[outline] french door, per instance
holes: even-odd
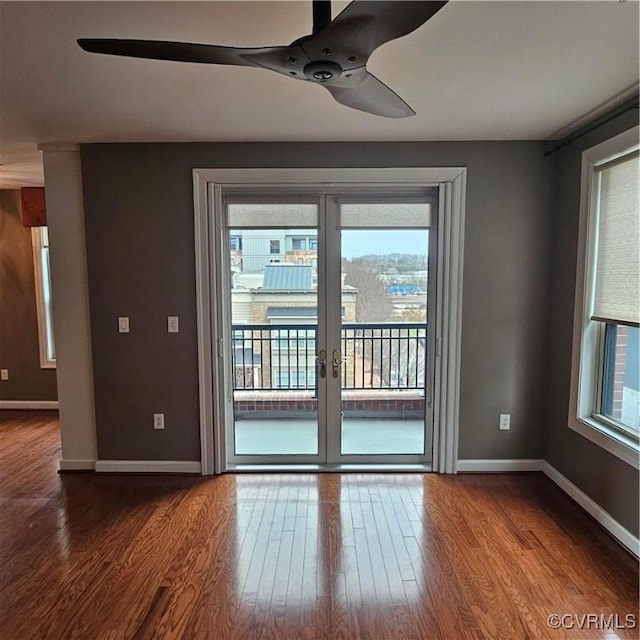
[[[437,251],[437,188],[395,188],[386,190],[295,188],[295,193],[280,189],[230,189],[223,193],[217,232],[217,269],[221,286],[219,340],[223,389],[222,436],[227,468],[248,466],[303,465],[337,467],[341,465],[402,464],[430,465],[433,445],[433,394],[435,351],[435,319]]]

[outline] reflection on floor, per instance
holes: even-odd
[[[612,640],[638,640],[638,564],[595,521],[540,473],[512,474],[275,473],[208,476],[60,473],[60,432],[56,413],[0,411],[0,640]],[[564,615],[565,629],[554,628]]]
[[[298,454],[317,454],[317,421],[308,419],[254,419],[250,420],[242,419],[235,422],[236,440],[236,453],[240,455]],[[422,454],[424,446],[424,423],[419,420],[404,420],[361,418],[345,418],[343,422],[342,435],[342,454]]]

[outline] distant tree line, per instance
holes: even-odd
[[[345,276],[345,284],[356,288],[358,292],[356,303],[356,317],[358,322],[372,322],[393,320],[393,307],[389,278],[385,281],[381,275],[390,276],[427,270],[426,258],[422,255],[414,254],[400,254],[394,253],[386,255],[367,255],[352,259],[343,259],[342,266],[342,272]],[[420,321],[425,319],[425,312],[420,312],[416,314],[410,314],[404,319],[408,321]],[[413,285],[420,288],[424,288],[424,281],[417,279],[408,282],[405,277],[401,283],[406,286]]]
[[[392,253],[385,255],[366,255],[356,259],[369,263],[378,273],[391,274],[396,274],[409,273],[417,271],[425,271],[427,267],[426,255],[414,254],[408,254]]]

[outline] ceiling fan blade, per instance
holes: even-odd
[[[401,118],[416,115],[412,108],[392,90],[364,68],[354,70],[349,78],[344,77],[323,85],[332,95],[336,101],[349,107],[376,115],[392,118]]]
[[[83,50],[94,53],[150,59],[198,63],[247,66],[264,66],[251,60],[251,55],[261,55],[273,58],[280,53],[282,57],[290,52],[291,47],[242,48],[178,42],[145,40],[119,39],[94,39],[86,38],[78,40],[78,44]]]
[[[327,58],[332,60],[334,51],[339,53],[340,59],[335,59],[344,69],[356,68],[364,65],[373,51],[382,44],[410,33],[426,22],[448,2],[444,1],[379,0],[354,0],[321,32],[305,39],[301,44],[311,60]]]

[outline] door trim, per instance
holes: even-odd
[[[442,473],[456,473],[458,443],[463,257],[466,175],[466,167],[410,168],[363,168],[301,169],[295,168],[193,169],[196,296],[201,452],[201,469],[203,476],[225,472],[225,429],[214,429],[214,424],[223,424],[225,417],[225,399],[224,378],[221,374],[224,352],[218,338],[221,334],[221,312],[213,301],[223,299],[220,278],[213,257],[214,247],[219,246],[219,234],[211,223],[222,211],[220,192],[225,186],[275,187],[279,185],[316,186],[321,183],[324,188],[335,184],[341,188],[414,187],[440,187],[439,219],[438,288],[436,323],[436,359],[433,436],[434,440],[433,470]]]

